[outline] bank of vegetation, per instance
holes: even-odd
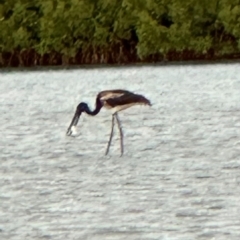
[[[238,58],[240,54],[240,0],[235,0],[0,0],[0,66],[31,66],[44,65],[116,63],[124,64],[140,62],[156,62],[166,60],[197,60],[202,59],[211,60],[225,58]]]

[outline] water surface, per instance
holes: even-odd
[[[236,240],[240,239],[240,113],[240,64],[218,65],[211,65],[144,67],[37,71],[7,72],[0,72],[0,120],[1,128],[0,153],[0,240],[19,239],[97,239],[160,240],[227,239]],[[72,118],[77,104],[84,100],[93,109],[96,95],[100,90],[121,88],[145,95],[153,104],[152,108],[143,106],[133,107],[119,114],[124,132],[125,155],[120,159],[120,146],[117,127],[109,156],[103,156],[111,128],[111,113],[103,109],[96,117],[82,116],[78,126],[79,136],[74,138],[65,136],[67,128]]]

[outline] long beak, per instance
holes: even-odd
[[[76,111],[70,125],[69,126],[67,130],[66,135],[70,136],[72,133],[72,127],[77,125],[79,119],[81,114],[81,111],[80,113],[77,109]]]

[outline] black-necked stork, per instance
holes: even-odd
[[[109,151],[110,146],[113,134],[114,124],[114,119],[116,118],[120,134],[121,156],[123,155],[123,134],[119,118],[117,113],[132,106],[137,105],[147,105],[151,106],[150,101],[142,95],[136,94],[126,90],[117,89],[115,90],[107,90],[99,92],[96,99],[96,105],[95,110],[91,111],[88,106],[85,102],[81,102],[77,107],[74,116],[68,129],[66,134],[69,136],[71,135],[78,122],[80,115],[84,112],[88,114],[93,116],[97,115],[100,111],[102,107],[112,110],[112,126],[110,136],[105,154],[107,155]]]

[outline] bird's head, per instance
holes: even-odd
[[[86,111],[87,109],[88,111],[88,106],[85,102],[81,102],[77,107],[76,111],[80,113],[81,115],[81,113]]]

